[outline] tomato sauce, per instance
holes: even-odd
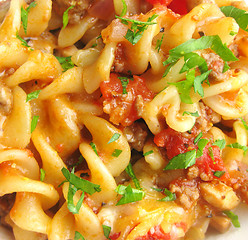
[[[104,101],[103,100],[104,107],[105,105],[104,111],[110,115],[110,120],[115,124],[121,124],[124,126],[128,126],[132,124],[136,120],[140,118],[140,112],[143,110],[138,105],[138,98],[141,98],[144,102],[153,100],[154,93],[147,88],[145,83],[145,79],[141,77],[137,76],[133,76],[133,79],[128,79],[128,83],[126,87],[126,93],[123,93],[123,87],[118,75],[112,72],[110,76],[110,81],[105,81],[100,84],[100,87]]]

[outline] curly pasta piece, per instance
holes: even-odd
[[[89,114],[85,114],[81,120],[85,126],[90,132],[93,138],[93,142],[95,143],[97,148],[102,155],[102,158],[106,167],[113,176],[118,176],[127,166],[130,160],[130,148],[128,143],[121,131],[116,128],[111,124],[105,120],[101,118],[93,116]],[[111,138],[115,133],[119,134],[119,138],[114,142],[107,144]],[[122,150],[121,154],[117,157],[113,156],[112,155],[115,149]]]
[[[38,50],[34,50],[36,51],[31,52],[29,57],[27,61],[19,68],[17,70],[13,75],[9,76],[6,80],[6,84],[11,87],[17,86],[18,84],[30,81],[31,80],[37,79],[43,81],[49,82],[53,81],[53,79],[57,78],[62,72],[62,68],[58,61],[57,60],[52,54],[44,53]]]
[[[31,135],[31,108],[29,102],[26,102],[26,93],[19,87],[15,87],[13,90],[13,108],[11,112],[11,113],[6,120],[4,125],[2,137],[0,137],[2,145],[20,148],[24,148],[29,144]]]

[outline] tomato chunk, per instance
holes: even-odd
[[[159,4],[166,5],[166,6],[170,4],[173,0],[145,0],[148,2],[154,5],[157,4]]]
[[[164,232],[160,225],[156,226],[150,229],[146,235],[144,236],[139,237],[134,240],[161,240],[159,239],[164,240],[170,240],[171,238],[171,234],[169,233],[164,233]]]
[[[188,12],[187,9],[187,0],[174,0],[168,5],[168,9],[169,8],[176,13],[181,14],[179,15],[183,15],[187,13]]]
[[[110,115],[110,121],[117,125],[121,124],[124,126],[130,126],[133,122],[141,117],[142,109],[142,104],[147,101],[151,101],[154,97],[154,93],[147,88],[145,83],[145,79],[141,77],[137,76],[133,76],[133,79],[124,80],[128,83],[123,92],[123,88],[122,83],[117,74],[111,73],[110,77],[110,81],[105,81],[100,84],[100,89],[102,93],[104,109],[104,112]]]

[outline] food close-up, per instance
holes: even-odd
[[[237,0],[52,0],[0,0],[0,226],[0,240],[209,240],[208,233],[213,231],[215,236],[225,236],[225,240],[244,239],[248,221],[241,222],[238,208],[243,207],[241,215],[248,214],[248,117],[248,6],[245,1]],[[229,233],[241,231],[238,238],[232,238]]]

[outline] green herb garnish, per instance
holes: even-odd
[[[63,25],[62,29],[64,29],[67,25],[69,21],[68,13],[70,9],[74,8],[76,6],[74,5],[73,5],[68,8],[67,9],[63,14]]]
[[[184,111],[183,113],[183,117],[185,114],[190,115],[195,117],[199,117],[199,115],[198,111],[194,112]]]
[[[238,221],[238,216],[232,212],[227,210],[222,212],[225,214],[228,218],[230,218],[232,223],[234,227],[239,228],[240,226],[239,219]]]
[[[95,153],[96,153],[97,156],[99,156],[97,151],[95,143],[91,142],[90,145]]]
[[[33,50],[31,47],[31,46],[28,45],[27,41],[21,38],[18,32],[16,32],[16,38],[20,40],[21,41],[21,45],[25,46],[25,47],[29,48],[30,51],[34,51]]]
[[[107,144],[109,144],[117,140],[118,140],[121,135],[122,134],[116,133],[114,133],[110,140],[109,140]]]
[[[131,185],[126,186],[122,185],[118,185],[118,186],[115,190],[118,194],[123,195],[121,199],[118,201],[116,205],[121,205],[125,204],[142,200],[145,195],[145,193],[141,190],[135,189],[130,186]]]
[[[135,185],[136,189],[142,190],[141,186],[140,185],[139,181],[136,176],[133,170],[131,163],[129,163],[125,170],[126,172],[131,178]]]
[[[36,127],[38,122],[39,116],[33,116],[33,117],[31,121],[31,134],[35,129]]]
[[[144,153],[143,154],[144,157],[149,155],[155,152],[152,150],[149,151]]]
[[[224,149],[226,144],[226,143],[225,139],[218,139],[220,140],[216,140],[212,145],[218,146],[220,149]]]
[[[57,59],[61,65],[64,71],[68,71],[66,70],[73,68],[74,66],[74,64],[71,59],[71,56],[67,57],[62,57],[56,56]]]
[[[242,117],[241,120],[243,124],[243,126],[244,126],[246,130],[248,130],[248,126],[246,122]]]
[[[127,11],[127,5],[125,1],[126,0],[122,0],[122,2],[123,6],[122,11],[120,15],[122,17],[126,15]]]
[[[115,149],[112,154],[111,156],[115,157],[119,157],[119,156],[122,152],[123,151],[119,149]]]
[[[127,90],[126,89],[129,82],[129,78],[125,77],[118,77],[118,79],[120,79],[122,86],[123,90],[122,94],[127,94]]]
[[[248,150],[248,147],[240,144],[236,142],[237,143],[230,144],[226,146],[232,148],[240,149],[244,151],[244,156]]]
[[[42,90],[39,90],[32,92],[28,94],[26,98],[26,102],[31,101],[29,100],[37,99],[41,91]]]
[[[225,171],[216,171],[212,173],[214,174],[213,175],[219,178],[221,178],[225,173]]]
[[[156,49],[158,53],[160,51],[164,36],[164,33],[161,38],[162,39],[157,39],[156,46],[155,47],[155,51]]]
[[[111,240],[109,237],[111,231],[111,227],[110,226],[102,225],[103,230],[104,234],[105,237],[109,240]]]
[[[196,144],[200,139],[203,135],[203,133],[201,131],[196,137],[194,140],[194,144]]]
[[[28,14],[31,8],[33,8],[38,4],[35,1],[33,2],[31,2],[29,6],[25,9],[22,7],[21,8],[21,20],[25,34],[27,34],[27,30],[28,18]]]
[[[81,240],[79,239],[84,240],[85,240],[85,239],[81,233],[77,231],[75,231],[74,240]]]
[[[42,181],[43,183],[45,176],[45,170],[41,168],[40,169],[40,181]]]
[[[198,146],[196,157],[197,158],[201,157],[203,154],[203,150],[208,143],[210,141],[204,138],[201,138],[198,142],[197,146]]]

